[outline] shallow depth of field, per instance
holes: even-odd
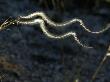
[[[90,49],[79,46],[76,42],[73,37],[69,37],[64,39],[61,39],[57,40],[46,37],[41,30],[39,25],[32,25],[34,26],[26,25],[16,25],[18,24],[8,26],[6,29],[0,31],[0,81],[3,82],[110,82],[110,57],[107,57],[105,61],[104,61],[102,65],[101,64],[102,61],[107,52],[108,48],[110,45],[110,29],[109,29],[103,33],[96,35],[98,34],[92,34],[85,31],[79,24],[80,23],[76,23],[70,25],[66,27],[58,28],[52,28],[48,25],[46,25],[48,29],[50,32],[58,35],[63,34],[69,31],[73,31],[77,33],[78,37],[82,43],[94,47]],[[0,26],[6,19],[10,18],[14,19],[19,16],[24,16],[32,13],[38,11],[42,11],[52,20],[59,23],[70,20],[73,18],[78,18],[82,19],[87,27],[93,31],[98,31],[105,28],[108,23],[109,25],[110,21],[110,0],[0,0]],[[98,69],[99,65],[101,65],[100,69]]]

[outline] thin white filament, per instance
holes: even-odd
[[[106,26],[107,27],[99,31],[95,32],[92,31],[85,26],[84,22],[80,19],[74,18],[70,20],[63,23],[56,23],[53,21],[49,19],[50,18],[46,16],[45,13],[41,12],[36,12],[29,15],[25,16],[20,16],[21,20],[23,18],[24,19],[28,19],[36,17],[40,16],[38,17],[40,17],[50,25],[56,27],[61,27],[69,25],[74,23],[79,22],[82,27],[88,32],[95,34],[103,33],[104,32],[110,28],[110,25],[109,24]]]
[[[83,47],[89,48],[93,48],[92,47],[88,47],[88,46],[82,44],[77,37],[76,33],[74,32],[69,32],[62,35],[56,35],[49,32],[46,28],[44,21],[41,19],[36,19],[31,21],[25,22],[20,21],[17,23],[21,24],[28,25],[40,24],[40,26],[44,34],[50,38],[56,39],[60,39],[65,38],[71,36],[73,36],[76,42]]]

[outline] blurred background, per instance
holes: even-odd
[[[103,33],[98,35],[94,34],[91,34],[85,31],[78,23],[71,25],[67,27],[57,29],[55,28],[51,28],[47,23],[46,25],[49,31],[55,34],[62,34],[66,32],[73,31],[77,33],[78,37],[83,44],[94,47],[91,49],[84,48],[80,46],[75,42],[73,37],[67,37],[69,38],[59,40],[51,39],[45,36],[42,32],[39,25],[27,26],[29,25],[12,25],[8,26],[5,30],[0,31],[0,81],[3,82],[110,82],[110,78],[109,80],[110,74],[110,61],[109,56],[106,60],[99,71],[94,79],[92,78],[100,63],[106,54],[108,48],[110,44],[110,29]],[[82,19],[87,27],[93,31],[98,31],[106,27],[107,23],[108,25],[110,21],[110,0],[0,0],[0,24],[1,24],[8,18],[14,19],[19,16],[24,16],[32,13],[38,11],[42,11],[52,20],[56,22],[63,22],[69,20],[73,18],[78,18]]]

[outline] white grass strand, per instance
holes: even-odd
[[[61,27],[65,26],[78,22],[80,23],[80,27],[81,25],[87,32],[95,34],[99,34],[104,32],[110,28],[110,24],[107,25],[106,28],[103,29],[99,31],[95,32],[92,31],[85,26],[84,22],[80,19],[74,18],[70,20],[63,23],[55,23],[54,21],[50,20],[48,16],[43,12],[35,12],[31,14],[26,16],[20,16],[21,19],[29,19],[37,17],[40,17],[46,22],[50,25],[56,27]]]
[[[65,38],[71,36],[73,36],[76,42],[83,47],[89,48],[93,48],[91,47],[89,47],[85,45],[83,45],[77,37],[76,33],[74,32],[68,32],[62,35],[56,35],[51,33],[46,29],[45,22],[41,19],[36,19],[31,21],[25,22],[20,21],[17,23],[27,25],[31,25],[40,24],[40,26],[44,34],[50,38],[56,39],[60,39]]]

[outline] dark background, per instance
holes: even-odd
[[[73,37],[70,37],[65,39],[57,40],[51,39],[45,36],[42,32],[39,25],[30,26],[26,25],[11,25],[7,27],[8,28],[1,31],[0,32],[0,80],[3,82],[76,82],[75,80],[79,78],[79,82],[105,82],[110,82],[110,61],[109,56],[107,59],[104,63],[97,75],[94,81],[92,81],[92,77],[97,68],[105,55],[110,44],[110,29],[103,33],[98,35],[88,33],[77,24],[74,24],[67,27],[68,28],[58,29],[53,29],[47,25],[49,29],[47,29],[53,33],[56,33],[61,34],[71,30],[75,31],[77,34],[82,43],[94,47],[91,49],[87,49],[80,46],[74,41]],[[97,31],[103,29],[110,21],[110,0],[0,0],[0,23],[2,24],[6,19],[10,17],[14,19],[19,16],[26,15],[30,14],[36,11],[41,11],[45,12],[47,16],[51,19],[56,22],[61,22],[72,19],[72,18],[76,17],[82,19],[87,27],[93,31]]]

